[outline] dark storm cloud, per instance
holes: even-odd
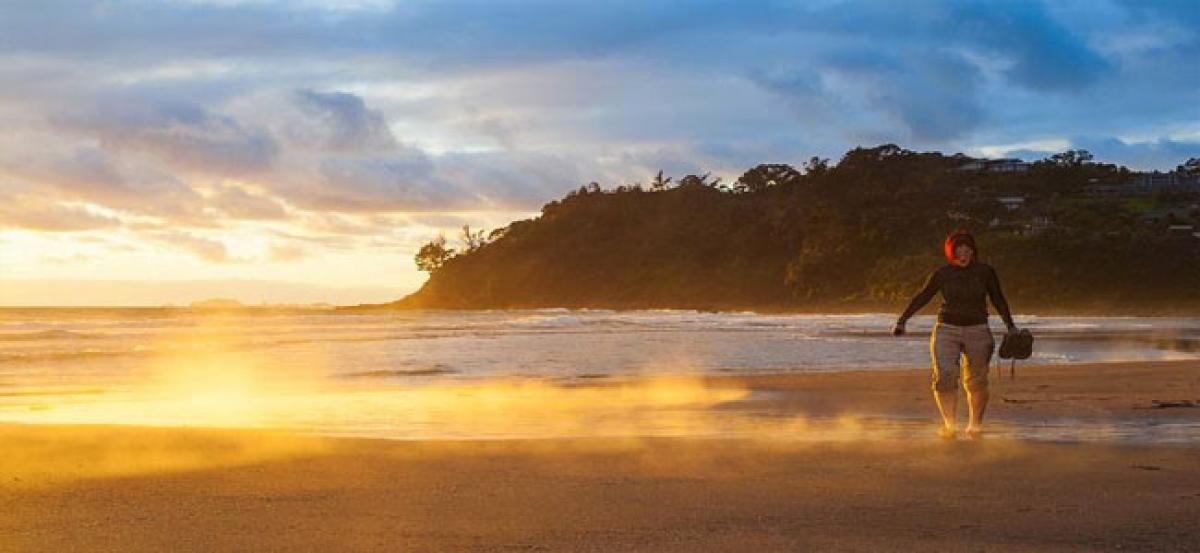
[[[1048,14],[1044,2],[1027,0],[1014,0],[1003,2],[947,2],[946,6],[955,37],[965,45],[978,47],[1010,57],[1013,66],[1005,71],[1014,82],[1032,89],[1046,91],[1071,91],[1081,89],[1099,80],[1104,73],[1112,69],[1112,64],[1088,45],[1085,40]]]
[[[868,50],[836,52],[820,61],[825,73],[843,75],[866,91],[865,98],[868,106],[893,118],[899,127],[909,132],[906,142],[937,143],[959,138],[985,121],[985,112],[979,104],[978,89],[982,80],[979,69],[955,53],[932,51],[903,56]]]

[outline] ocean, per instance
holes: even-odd
[[[928,367],[931,316],[916,316],[902,339],[889,335],[895,314],[797,315],[679,311],[540,310],[349,313],[330,311],[279,311],[199,312],[186,309],[79,309],[0,309],[0,422],[127,424],[280,428],[322,434],[403,438],[505,436],[551,433],[555,435],[647,433],[654,435],[696,431],[694,413],[743,398],[742,392],[704,388],[696,378],[711,376]],[[1032,364],[1189,359],[1200,358],[1200,318],[1022,316],[1016,321],[1037,337]],[[705,416],[703,431],[725,432],[724,422]],[[636,387],[610,384],[637,381]],[[993,319],[998,341],[1002,327]]]

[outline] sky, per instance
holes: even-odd
[[[541,206],[592,180],[607,186],[648,181],[660,168],[670,175],[710,172],[730,180],[759,163],[800,163],[814,155],[836,159],[849,148],[893,142],[909,149],[1033,160],[1070,148],[1089,149],[1099,160],[1142,170],[1169,170],[1200,151],[1200,7],[1192,0],[1176,1],[761,1],[379,0],[135,0],[111,1],[13,0],[0,7],[0,305],[162,305],[224,296],[248,303],[389,302],[417,289],[425,278],[412,261],[416,249],[440,233],[453,239],[462,225],[491,230],[537,214]]]

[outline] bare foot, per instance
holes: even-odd
[[[956,439],[956,428],[944,425],[938,428],[938,436],[943,439]]]
[[[969,425],[964,432],[968,439],[977,440],[982,438],[983,431],[982,427],[978,426]]]

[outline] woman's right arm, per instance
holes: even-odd
[[[910,318],[930,301],[937,292],[940,287],[940,270],[936,270],[929,275],[922,290],[913,297],[908,306],[901,315],[896,323],[897,327],[902,328]]]

